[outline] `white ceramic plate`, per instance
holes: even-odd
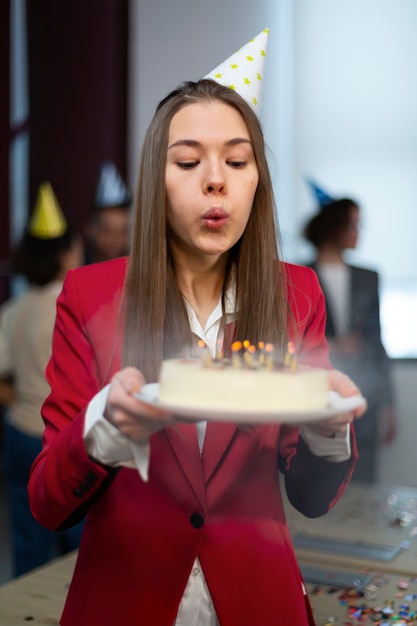
[[[136,396],[145,403],[162,408],[187,421],[192,420],[206,420],[222,422],[252,423],[276,423],[299,424],[332,417],[344,412],[349,411],[362,406],[365,400],[362,396],[355,396],[346,398],[333,391],[328,392],[328,405],[323,410],[282,412],[276,410],[255,412],[250,411],[227,409],[222,410],[164,404],[159,401],[159,383],[152,383],[143,386],[142,390]]]

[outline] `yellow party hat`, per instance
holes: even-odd
[[[259,109],[263,77],[263,70],[266,53],[267,41],[269,30],[265,28],[261,33],[251,40],[239,50],[229,57],[203,78],[208,78],[225,85],[235,90],[248,102],[257,110]]]
[[[49,182],[42,182],[39,188],[36,203],[28,225],[28,233],[32,236],[39,239],[54,239],[64,235],[68,228],[68,225],[54,192]]]

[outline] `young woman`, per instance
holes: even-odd
[[[360,410],[300,428],[273,424],[243,428],[234,423],[174,423],[174,416],[140,401],[135,395],[145,382],[157,381],[162,359],[192,350],[201,337],[214,352],[220,339],[227,353],[234,338],[273,342],[284,353],[289,337],[296,342],[300,360],[330,368],[325,337],[324,300],[314,273],[306,268],[287,265],[278,259],[272,190],[259,121],[249,105],[235,92],[208,79],[183,85],[160,102],[144,141],[137,189],[136,216],[130,258],[82,268],[69,274],[59,299],[53,355],[46,374],[52,390],[42,409],[46,426],[43,450],[33,466],[29,490],[35,517],[49,528],[63,528],[87,515],[78,559],[61,624],[149,625],[245,626],[292,623],[303,626],[314,623],[291,542],[280,494],[278,468],[285,474],[287,492],[293,505],[310,517],[324,514],[347,486],[357,457],[351,422]],[[348,378],[332,370],[328,383],[345,396],[359,393]]]

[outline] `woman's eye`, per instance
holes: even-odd
[[[180,161],[182,162],[177,162],[178,167],[179,167],[182,169],[191,169],[197,166],[198,165],[198,161]]]
[[[234,168],[241,168],[245,166],[246,165],[246,161],[242,160],[231,160],[227,162],[228,164],[229,165]]]

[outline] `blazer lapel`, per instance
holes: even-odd
[[[231,423],[221,423],[208,422],[204,444],[202,458],[202,467],[204,483],[207,483],[219,464],[222,460],[235,433],[237,428],[235,424]]]
[[[203,507],[206,508],[205,495],[201,458],[198,443],[195,423],[183,423],[179,422],[170,428],[166,429],[166,435],[179,462],[192,488]]]
[[[205,437],[202,455],[200,455],[195,424],[178,423],[173,427],[166,430],[166,434],[181,467],[197,497],[204,507],[206,503],[205,492],[205,485],[212,475],[223,458],[232,439],[236,432],[236,425],[232,423],[218,423],[208,422]]]

